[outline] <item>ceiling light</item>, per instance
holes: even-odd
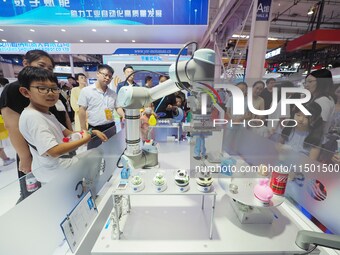
[[[35,32],[35,30],[34,29],[30,29],[31,32]]]
[[[28,42],[32,43],[33,41],[34,40],[30,40],[29,38]]]
[[[62,32],[66,32],[66,29],[61,29]]]
[[[129,30],[127,29],[123,29],[124,32],[127,32]]]
[[[96,29],[92,29],[93,33],[94,32],[98,31]]]
[[[84,40],[79,40],[80,42],[84,42]]]
[[[55,43],[58,43],[58,40],[54,40]]]
[[[0,28],[0,31],[4,31],[4,30]]]
[[[317,6],[318,5],[312,5],[309,9],[307,13],[308,16],[309,14],[309,16],[314,14],[316,12]]]
[[[5,39],[0,40],[3,42],[7,42],[7,40]]]
[[[233,33],[232,38],[243,38],[244,40],[244,38],[248,39],[249,37],[249,35],[244,35],[234,34]]]
[[[132,43],[135,43],[137,41],[133,40],[132,39]]]
[[[107,43],[111,41],[107,40],[106,40]]]

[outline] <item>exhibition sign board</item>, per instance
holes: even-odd
[[[120,25],[124,24],[133,25],[207,25],[208,15],[208,0],[191,0],[187,1],[177,0],[135,0],[113,1],[89,0],[85,1],[71,0],[15,0],[13,1],[0,1],[0,25],[7,25],[89,25],[93,26],[100,25]]]
[[[25,53],[30,50],[36,49],[43,50],[49,53],[60,53],[64,54],[67,53],[71,53],[71,44],[69,43],[18,43],[9,43],[5,42],[7,43],[0,43],[0,53],[16,52],[20,52]]]
[[[162,54],[171,55],[175,55],[179,54],[180,48],[118,48],[112,53],[115,54],[119,54],[138,55],[155,55]],[[181,55],[187,55],[187,49],[183,49],[181,53]]]
[[[267,21],[269,20],[271,4],[271,0],[258,0],[257,10],[256,17],[256,21]]]

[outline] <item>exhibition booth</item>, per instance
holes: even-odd
[[[300,229],[322,232],[298,209],[302,206],[334,233],[339,233],[340,228],[336,211],[339,181],[332,174],[304,173],[289,181],[285,196],[275,195],[265,203],[254,196],[254,189],[260,179],[266,178],[263,173],[251,171],[251,166],[266,165],[276,165],[282,158],[276,148],[276,142],[261,136],[246,128],[232,129],[227,127],[208,136],[206,143],[208,155],[217,155],[214,160],[205,159],[199,160],[193,159],[194,143],[185,141],[179,143],[172,141],[157,143],[159,165],[148,169],[130,169],[129,176],[123,176],[120,159],[125,147],[125,128],[121,130],[118,122],[117,132],[109,141],[92,150],[86,151],[78,155],[79,161],[69,169],[61,169],[57,177],[0,217],[3,234],[0,243],[1,254],[22,254],[34,252],[34,254],[161,254],[300,254],[304,252],[297,244],[296,238]],[[285,164],[304,165],[318,164],[292,150],[285,152]],[[218,171],[221,161],[232,160],[237,169],[249,169],[235,172],[230,175]],[[323,189],[317,189],[315,180],[327,187],[323,200],[317,199]],[[320,248],[322,254],[337,254],[335,250]],[[202,169],[209,169],[211,176],[201,176]],[[180,179],[177,174],[188,172],[188,178]],[[177,183],[179,179],[188,185],[184,188]],[[143,181],[135,183],[136,176]],[[16,244],[14,240],[20,240],[20,245]],[[318,248],[312,254],[318,254]],[[6,186],[1,192],[5,192]]]

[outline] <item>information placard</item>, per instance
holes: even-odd
[[[94,201],[92,197],[91,192],[88,192],[66,217],[60,225],[67,241],[72,252],[75,252],[89,227],[94,220],[98,212]]]

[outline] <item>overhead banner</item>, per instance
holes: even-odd
[[[84,1],[74,0],[9,0],[7,1],[0,1],[0,25],[89,25],[93,26],[98,25],[121,25],[125,24],[132,25],[207,25],[208,13],[208,0],[130,0],[118,1],[88,0]]]

